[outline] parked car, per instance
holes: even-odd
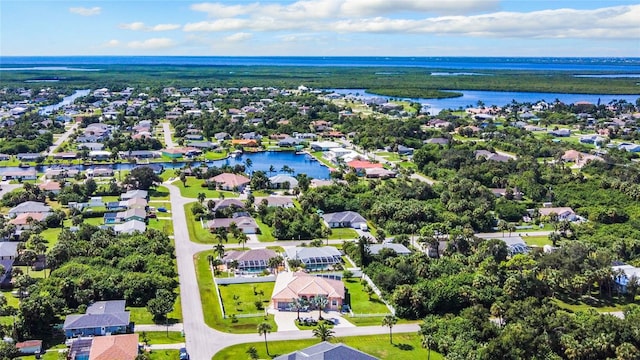
[[[167,209],[163,207],[158,207],[157,210],[159,212],[167,212]]]
[[[185,347],[181,347],[179,351],[179,359],[182,360],[189,360],[189,355]]]

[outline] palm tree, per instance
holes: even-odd
[[[386,315],[382,320],[382,326],[386,326],[389,327],[390,343],[391,344],[393,344],[392,337],[392,330],[393,326],[397,323],[398,319],[395,315]]]
[[[284,259],[280,256],[276,256],[271,258],[268,260],[268,265],[271,270],[272,268],[272,272],[276,272],[275,270],[282,264],[283,260]]]
[[[204,193],[198,193],[197,198],[200,204],[202,204],[206,198],[206,194]]]
[[[422,341],[421,343],[422,347],[427,349],[428,351],[428,356],[427,360],[430,360],[431,347],[432,349],[434,341],[432,335],[426,335],[426,334],[422,336]]]
[[[268,171],[270,174],[276,171],[274,166],[272,165],[271,164]]]
[[[247,169],[251,168],[252,166],[252,160],[250,158],[246,158],[244,162]]]
[[[242,249],[244,250],[245,249],[245,245],[248,239],[248,236],[243,232],[239,232],[239,233],[237,236],[238,243],[242,245]]]
[[[225,253],[225,248],[223,244],[221,243],[219,243],[214,246],[214,251],[219,257],[221,259],[224,257]]]
[[[272,330],[272,325],[267,322],[262,322],[257,326],[257,330],[259,334],[260,335],[264,335],[265,346],[267,355],[270,356],[268,347],[267,338],[267,334],[271,332]]]
[[[324,323],[320,323],[314,330],[313,328],[313,336],[318,338],[322,341],[327,341],[332,338],[333,338],[334,335],[334,331]]]
[[[317,296],[312,300],[312,304],[316,306],[319,311],[319,320],[322,320],[322,310],[328,305],[329,301],[327,297],[325,296]]]
[[[248,348],[246,352],[252,360],[259,359],[258,353],[256,348],[253,346],[252,346]]]
[[[297,298],[293,300],[292,304],[292,308],[296,310],[297,312],[297,319],[299,322],[300,318],[300,310],[304,309],[308,304],[307,300],[303,298]]]

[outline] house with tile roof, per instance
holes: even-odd
[[[219,228],[224,228],[229,229],[232,223],[235,223],[238,228],[239,229],[246,234],[257,234],[259,230],[258,226],[256,222],[252,217],[248,216],[239,216],[241,217],[229,218],[219,218],[211,220],[207,222],[207,227],[212,230]]]
[[[123,335],[118,335],[95,337],[92,342],[88,360],[135,360],[139,352],[139,334],[125,334]]]
[[[67,315],[63,326],[63,330],[67,338],[83,337],[90,336],[102,336],[110,334],[114,334],[129,333],[133,332],[133,325],[130,321],[130,312],[125,311],[125,300],[114,300],[110,301],[99,301],[89,306],[84,314]]]
[[[269,178],[269,181],[271,185],[271,188],[284,189],[292,189],[298,186],[298,180],[294,177],[289,175],[279,174]]]
[[[141,232],[141,233],[146,231],[146,225],[144,222],[137,220],[133,219],[123,223],[115,225],[113,229],[116,234],[131,234],[135,232]]]
[[[280,310],[287,310],[291,309],[292,302],[296,299],[301,298],[309,300],[319,296],[324,296],[329,300],[325,310],[330,310],[339,311],[342,307],[345,296],[345,292],[344,283],[340,280],[331,279],[300,272],[283,272],[277,275],[276,280],[271,298],[271,304],[272,308]]]
[[[341,343],[334,344],[325,341],[323,342],[291,353],[278,356],[273,360],[323,360],[334,359],[357,360],[377,360],[379,359]]]
[[[237,190],[241,192],[245,189],[243,188],[250,183],[250,179],[244,176],[230,173],[222,173],[207,180],[211,183],[216,182],[214,183],[219,184],[220,188],[224,190],[231,191]]]

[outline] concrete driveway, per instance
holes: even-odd
[[[274,314],[274,319],[278,327],[278,332],[285,331],[293,331],[298,330],[295,324],[297,317],[297,312],[293,311],[286,311],[270,310],[269,312]],[[341,313],[334,311],[322,311],[322,317],[326,319],[334,319],[338,321],[334,326],[334,328],[352,328],[356,326],[343,317]],[[318,319],[318,310],[311,310],[313,311],[300,312],[300,318],[309,318]]]

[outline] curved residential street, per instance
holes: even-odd
[[[212,245],[197,244],[190,241],[188,233],[187,221],[183,205],[197,200],[182,197],[178,188],[170,183],[162,184],[169,189],[172,208],[172,217],[174,225],[174,232],[183,314],[183,323],[186,340],[186,346],[193,360],[209,360],[216,353],[226,347],[237,344],[260,341],[264,338],[256,334],[233,334],[221,332],[213,329],[205,324],[202,304],[200,298],[194,263],[194,255],[202,251],[212,249]],[[381,334],[388,334],[388,328],[381,326],[368,326],[364,327],[335,328],[335,336],[351,336]],[[283,340],[308,339],[312,337],[312,333],[309,329],[305,331],[288,331],[274,332],[268,335],[268,340],[272,341]],[[419,330],[419,324],[404,324],[394,326],[394,333],[415,332]],[[265,244],[246,244],[253,248],[264,247]],[[287,245],[294,245],[299,242],[287,242]]]

